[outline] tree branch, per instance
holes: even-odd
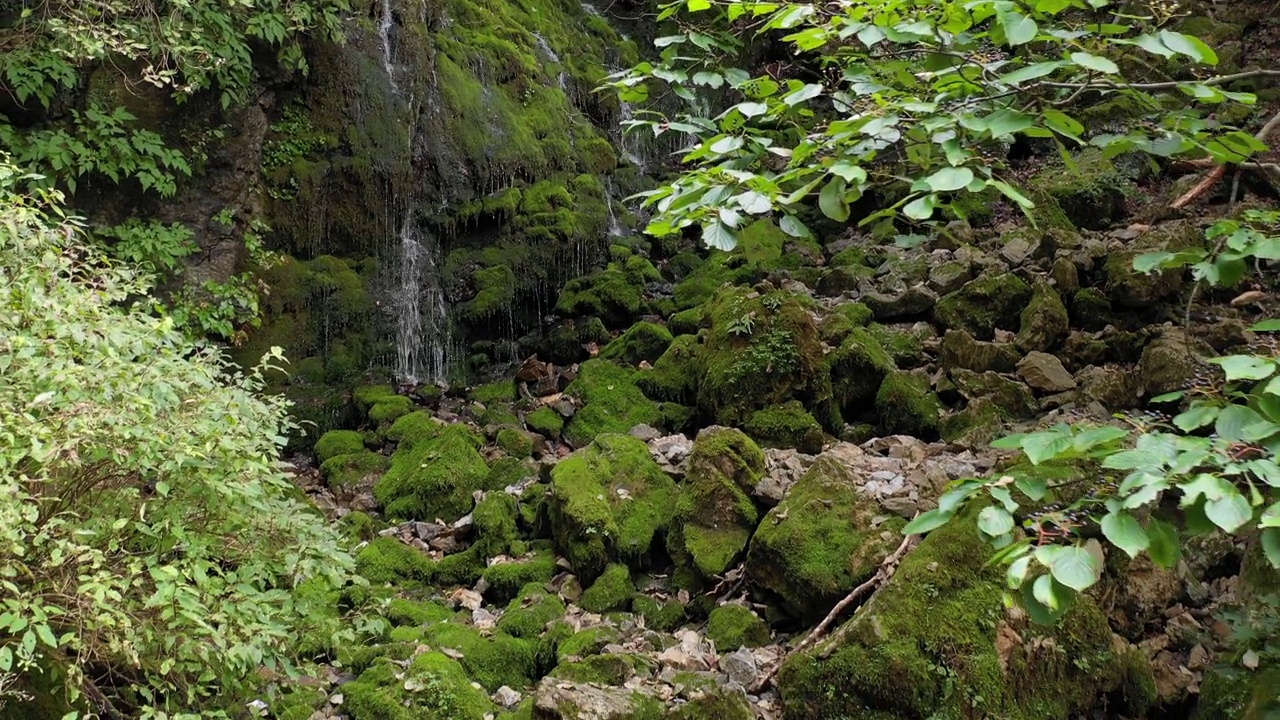
[[[1148,91],[1171,90],[1188,83],[1197,83],[1208,86],[1214,86],[1257,77],[1280,77],[1280,70],[1258,69],[1233,74],[1213,77],[1202,81],[1170,81],[1147,83],[1116,83],[1107,81],[1080,83],[1073,83],[1046,81],[1039,83],[1041,86],[1071,89],[1112,89],[1116,90],[1127,89]]]
[[[1184,194],[1178,198],[1169,206],[1173,209],[1182,209],[1196,200],[1211,189],[1225,174],[1226,165],[1218,165],[1202,180]],[[1280,125],[1280,112],[1277,112],[1254,137],[1260,142],[1266,143],[1268,138]],[[1192,291],[1192,299],[1194,299],[1195,287]],[[1279,75],[1280,71],[1269,71]]]

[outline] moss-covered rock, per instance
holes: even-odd
[[[856,328],[848,332],[837,348],[829,357],[833,398],[846,419],[866,415],[872,400],[886,376],[897,367],[876,337],[866,328]]]
[[[1184,274],[1180,269],[1168,269],[1147,273],[1139,273],[1134,269],[1133,262],[1136,257],[1144,253],[1165,251],[1172,252],[1203,245],[1203,238],[1197,226],[1189,219],[1156,226],[1134,242],[1123,247],[1113,248],[1108,252],[1104,268],[1107,282],[1107,296],[1115,305],[1135,309],[1150,309],[1179,290],[1183,286]]]
[[[382,434],[385,439],[391,442],[397,443],[397,450],[409,451],[415,445],[435,438],[446,425],[425,411],[416,411],[399,418],[386,429]]]
[[[512,458],[528,458],[533,452],[533,440],[523,431],[513,428],[503,428],[497,432],[496,442],[499,447]]]
[[[600,318],[609,326],[624,325],[639,314],[643,306],[642,286],[621,269],[611,267],[594,274],[571,280],[563,287],[555,312],[566,316],[575,317],[591,316]]]
[[[525,416],[525,425],[532,431],[552,439],[558,439],[564,427],[564,417],[550,406],[543,406]]]
[[[1020,356],[1017,350],[1006,343],[986,342],[975,340],[972,335],[962,330],[948,330],[944,335],[940,350],[940,363],[944,369],[966,369],[978,372],[993,371],[1007,373],[1014,372]]]
[[[668,536],[668,546],[677,563],[689,568],[704,580],[723,574],[743,552],[758,522],[759,512],[749,495],[765,472],[765,457],[759,447],[739,430],[713,426],[700,432],[694,444],[685,481],[681,489],[672,530]]]
[[[391,599],[383,613],[384,617],[394,626],[420,626],[447,621],[455,617],[455,612],[441,604],[429,601],[416,601],[398,597]]]
[[[1127,195],[1132,191],[1132,184],[1101,151],[1091,148],[1075,156],[1067,163],[1046,168],[1029,183],[1031,190],[1053,202],[1074,226],[1094,230],[1104,229],[1124,218]]]
[[[942,297],[934,309],[934,320],[945,329],[963,329],[979,340],[992,340],[996,328],[1016,330],[1016,320],[1032,296],[1032,288],[1020,278],[1010,273],[1000,274],[987,274],[967,283],[959,290]]]
[[[764,517],[751,540],[746,563],[748,577],[755,583],[779,596],[786,611],[802,619],[811,620],[821,616],[841,597],[876,570],[885,555],[899,544],[894,531],[904,523],[898,518],[886,519],[879,527],[872,524],[881,512],[875,502],[860,496],[861,479],[855,472],[851,458],[862,453],[856,446],[839,445],[822,455],[792,488],[783,500]]]
[[[455,519],[471,510],[473,491],[481,489],[490,469],[477,450],[482,444],[482,439],[464,425],[454,424],[446,427],[435,437],[407,448],[401,447],[392,456],[390,468],[374,487],[374,494],[389,517],[422,520]]]
[[[703,688],[686,702],[675,707],[666,715],[667,720],[753,720],[756,714],[742,691],[721,686]]]
[[[365,449],[363,435],[357,431],[349,430],[334,430],[324,433],[317,441],[315,447],[316,456],[321,463],[333,457],[361,452]]]
[[[654,362],[665,352],[673,339],[671,332],[663,326],[649,322],[638,322],[603,348],[599,357],[615,360],[630,365],[636,365],[643,361]]]
[[[428,652],[414,657],[406,670],[389,658],[381,660],[366,670],[355,680],[343,686],[344,710],[354,720],[483,720],[487,714],[497,712],[485,691],[473,687],[466,671],[459,662],[439,652]]]
[[[765,446],[777,448],[794,448],[804,453],[815,454],[820,451],[824,442],[823,428],[798,400],[791,400],[776,406],[757,411],[750,416],[744,426],[747,432]]]
[[[555,325],[546,333],[540,346],[540,356],[549,361],[561,364],[568,364],[581,361],[589,357],[588,347],[593,344],[598,345],[609,342],[610,335],[602,320],[595,317],[565,320]]]
[[[906,329],[873,323],[866,328],[870,335],[876,339],[899,368],[906,369],[921,366],[926,359],[923,350],[923,340],[932,337],[932,330],[926,330],[926,325],[920,324],[911,329]]]
[[[700,369],[698,362],[700,345],[698,336],[685,334],[676,337],[650,369],[642,370],[636,375],[636,384],[647,396],[655,400],[685,403],[694,400]]]
[[[982,373],[959,369],[951,372],[950,377],[961,394],[972,403],[980,399],[987,401],[1001,413],[1003,417],[1011,419],[1024,419],[1033,416],[1039,407],[1032,392],[1027,385],[1009,377],[990,371]]]
[[[636,591],[627,565],[617,564],[610,564],[584,592],[578,604],[584,609],[590,612],[603,613],[628,607]]]
[[[330,488],[338,489],[351,489],[367,482],[371,484],[373,480],[388,467],[388,457],[378,453],[362,449],[356,452],[330,457],[321,464],[320,470]]]
[[[770,644],[771,637],[767,624],[753,611],[744,605],[736,603],[729,603],[717,607],[709,615],[706,633],[707,637],[714,642],[718,651],[726,653],[743,646],[754,648]]]
[[[942,406],[936,395],[930,388],[928,379],[918,372],[896,371],[885,377],[875,397],[875,405],[881,424],[887,432],[894,434],[905,434],[928,438],[936,434]]]
[[[855,302],[847,302],[836,306],[831,313],[827,314],[823,319],[820,327],[821,339],[825,342],[834,346],[839,346],[850,333],[857,328],[866,326],[873,318],[873,311],[863,303]]]
[[[620,654],[609,654],[605,655],[594,655],[581,660],[562,663],[556,666],[550,676],[554,678],[580,683],[588,683],[606,687],[614,687],[622,685],[635,674],[634,664],[638,657]]]
[[[677,497],[677,487],[654,461],[646,444],[630,436],[605,434],[559,463],[553,470],[549,511],[554,541],[580,576],[589,580],[597,576],[614,559],[637,560],[648,552],[654,541],[669,527]]]
[[[619,631],[614,627],[607,625],[600,625],[578,631],[559,643],[557,650],[557,659],[561,662],[573,659],[578,659],[601,653],[606,645],[618,641],[620,637]]]
[[[671,632],[683,624],[687,616],[685,606],[676,598],[661,601],[646,595],[637,595],[632,602],[632,612],[644,619],[645,627],[660,632]]]
[[[497,625],[498,629],[517,638],[535,638],[544,632],[549,624],[564,617],[566,608],[559,596],[546,590],[545,583],[534,582],[523,587],[518,596],[510,601]]]
[[[787,659],[777,679],[787,717],[837,717],[876,720],[887,718],[964,717],[973,712],[1018,720],[1073,717],[1106,705],[1108,712],[1137,717],[1145,713],[1151,697],[1141,688],[1150,686],[1151,668],[1131,651],[1118,651],[1105,615],[1089,597],[1083,597],[1056,628],[1030,626],[1018,616],[1004,613],[1002,570],[986,564],[991,552],[970,517],[933,532],[902,563],[890,581],[830,640]]]
[[[578,376],[565,391],[566,395],[576,400],[580,406],[563,432],[565,438],[576,447],[583,447],[599,435],[607,433],[626,433],[633,427],[643,424],[657,426],[662,424],[662,415],[657,405],[646,397],[635,384],[636,372],[601,359],[593,359],[582,364]]]
[[[536,666],[535,643],[529,640],[517,638],[500,631],[485,635],[472,626],[456,622],[446,622],[427,626],[422,638],[433,648],[454,649],[463,656],[459,660],[469,676],[491,693],[504,685],[514,688],[523,687],[536,678]]]
[[[481,576],[489,588],[485,596],[498,601],[502,601],[515,596],[521,589],[532,583],[544,584],[550,582],[556,573],[555,555],[548,549],[535,552],[530,556],[518,558],[512,561],[496,563],[485,568]]]
[[[1055,347],[1066,335],[1069,329],[1069,318],[1067,310],[1055,288],[1044,280],[1036,282],[1031,299],[1020,317],[1020,327],[1016,342],[1018,347],[1025,352],[1036,351],[1048,351]]]

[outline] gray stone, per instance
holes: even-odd
[[[646,442],[657,439],[662,436],[659,431],[651,426],[642,424],[634,427],[628,432],[631,436]]]
[[[1019,358],[1017,350],[1009,344],[975,340],[971,334],[963,330],[948,330],[944,336],[941,344],[940,363],[946,369],[961,368],[981,372],[991,371],[1002,372],[1013,372]]]
[[[742,647],[732,653],[721,657],[719,663],[719,667],[727,676],[730,682],[738,684],[744,687],[749,687],[753,685],[758,677],[759,671],[753,653],[748,648]]]
[[[534,716],[546,720],[629,720],[636,715],[639,698],[635,691],[625,688],[601,688],[545,677],[535,689]]]
[[[1043,352],[1033,351],[1016,364],[1019,377],[1031,387],[1036,390],[1049,393],[1063,392],[1076,388],[1077,384],[1073,377],[1065,368],[1057,357]]]
[[[504,708],[509,709],[513,708],[521,702],[522,698],[521,693],[509,687],[504,685],[495,692],[492,698],[498,705]]]
[[[930,288],[940,294],[946,294],[958,290],[967,282],[972,279],[972,273],[968,263],[959,261],[951,261],[935,266],[930,270],[928,282]]]
[[[938,300],[937,294],[923,286],[918,285],[893,294],[874,291],[865,294],[859,299],[870,308],[877,320],[884,320],[923,315],[929,312]]]

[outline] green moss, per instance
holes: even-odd
[[[410,413],[413,408],[413,402],[409,397],[397,395],[381,400],[370,406],[367,415],[372,422],[379,425],[390,423],[401,417]]]
[[[615,365],[605,360],[594,359],[581,364],[578,377],[566,388],[565,394],[577,400],[580,406],[564,431],[564,436],[576,446],[581,448],[603,433],[625,433],[637,425],[644,424],[656,426],[661,424],[661,414],[657,406],[645,396],[635,384],[635,371]]]
[[[632,663],[634,658],[620,654],[592,655],[579,661],[561,663],[551,672],[551,677],[581,683],[593,683],[601,686],[612,687],[620,686],[636,673]]]
[[[623,325],[639,314],[643,306],[641,287],[623,271],[615,268],[610,268],[591,275],[571,280],[564,286],[556,306],[556,313],[572,317],[595,316],[612,326]]]
[[[426,520],[457,518],[469,511],[472,503],[472,493],[482,487],[489,469],[477,450],[482,443],[479,437],[463,425],[455,424],[446,427],[433,439],[405,448],[399,448],[392,456],[390,468],[374,487],[374,494],[389,517]]]
[[[763,620],[744,604],[728,603],[715,608],[709,615],[706,636],[715,643],[717,650],[722,653],[728,653],[740,647],[759,647],[770,644],[772,640],[768,627]]]
[[[1069,331],[1069,318],[1067,310],[1058,293],[1048,282],[1042,281],[1036,283],[1032,297],[1020,317],[1020,328],[1016,340],[1018,347],[1025,351],[1048,351],[1054,348]]]
[[[1132,191],[1132,185],[1098,149],[1088,149],[1076,156],[1064,166],[1052,166],[1045,169],[1028,183],[1032,193],[1039,194],[1053,202],[1074,226],[1094,230],[1105,229],[1123,217],[1127,195]]]
[[[654,362],[665,352],[673,339],[671,332],[664,327],[650,322],[641,322],[635,324],[619,337],[608,344],[600,353],[600,357],[619,361],[629,365],[636,365],[643,361]]]
[[[702,581],[723,574],[744,551],[759,518],[759,512],[748,494],[764,475],[765,455],[753,441],[739,430],[715,427],[702,431],[695,442],[690,458],[689,471],[681,491],[667,545],[678,565],[688,567]]]
[[[514,596],[523,588],[532,583],[544,585],[552,580],[556,572],[556,557],[549,551],[539,551],[528,557],[520,558],[511,562],[503,562],[488,566],[482,573],[482,577],[490,588],[485,595],[495,599],[503,600]]]
[[[504,685],[514,688],[523,687],[536,677],[535,645],[530,641],[513,637],[501,631],[486,636],[473,627],[459,623],[448,622],[435,624],[428,627],[425,634],[426,642],[433,647],[453,649],[462,654],[461,663],[469,676],[491,693]]]
[[[670,599],[664,602],[645,595],[637,595],[632,602],[632,612],[644,618],[645,627],[660,632],[670,632],[681,626],[687,618],[685,606],[676,599]]]
[[[632,582],[629,567],[621,564],[611,564],[604,571],[583,594],[578,604],[589,612],[602,613],[626,608],[635,594],[635,588]]]
[[[356,558],[357,571],[372,583],[391,583],[405,581],[429,582],[434,574],[433,564],[430,558],[394,538],[385,537],[376,539],[359,552]]]
[[[880,324],[873,323],[868,327],[868,331],[880,344],[898,367],[907,368],[919,366],[924,362],[923,344],[921,337],[911,331],[894,329]]]
[[[477,538],[475,545],[487,556],[493,556],[506,552],[518,538],[517,519],[518,515],[516,498],[504,492],[488,492],[471,513]]]
[[[426,411],[416,411],[398,418],[383,434],[385,439],[398,444],[398,450],[409,451],[414,445],[436,438],[445,425]]]
[[[388,459],[380,453],[362,449],[357,452],[333,456],[323,462],[319,468],[330,488],[353,488],[369,477],[383,472],[388,467]]]
[[[767,447],[784,448],[795,448],[805,453],[814,454],[820,452],[824,441],[824,434],[821,426],[798,400],[792,400],[775,407],[767,408],[753,413],[746,422],[745,430]]]
[[[936,435],[942,407],[937,397],[930,389],[927,377],[915,372],[895,371],[885,378],[875,398],[875,406],[882,425],[890,434],[905,434],[928,438]]]
[[[821,337],[823,341],[834,346],[840,345],[848,335],[858,328],[866,326],[873,318],[872,310],[862,303],[851,302],[839,305],[823,319],[821,326]]]
[[[655,400],[681,402],[693,400],[699,368],[697,362],[700,347],[698,338],[693,335],[680,335],[674,339],[650,369],[640,371],[636,376],[636,385],[649,397]]]
[[[353,511],[343,516],[339,521],[339,525],[346,536],[357,541],[368,542],[375,538],[380,525],[373,517],[362,511]]]
[[[354,720],[484,720],[486,714],[496,712],[496,708],[483,690],[472,687],[468,673],[459,662],[439,652],[427,652],[415,657],[406,670],[389,660],[381,660],[365,671],[354,681],[343,685],[344,710]]]
[[[547,333],[542,346],[542,355],[549,361],[564,364],[582,361],[588,357],[586,346],[592,343],[601,344],[608,342],[611,336],[601,319],[594,317],[563,321],[556,325]]]
[[[454,611],[438,603],[427,601],[417,601],[400,598],[392,598],[383,614],[392,625],[401,626],[420,626],[447,621],[456,616]]]
[[[703,690],[688,701],[675,707],[667,716],[667,720],[752,720],[757,716],[742,691],[725,687],[711,687]]]
[[[985,275],[967,283],[960,290],[941,297],[934,310],[934,320],[945,329],[964,329],[979,340],[992,340],[996,328],[1014,329],[1013,319],[1017,318],[1032,296],[1032,291],[1025,281],[1012,273]]]
[[[892,579],[829,641],[786,660],[777,682],[788,716],[870,718],[907,717],[965,717],[980,705],[982,714],[1019,720],[1084,716],[1106,694],[1124,685],[1131,673],[1151,675],[1144,662],[1135,668],[1116,654],[1105,614],[1088,598],[1083,596],[1058,627],[1048,630],[1006,618],[1002,601],[1003,587],[1001,568],[985,564],[991,552],[970,516],[932,532],[901,564]],[[1020,639],[1002,655],[997,651],[997,627],[1007,622]],[[1128,716],[1127,708],[1108,704],[1107,711]]]
[[[547,591],[544,583],[529,583],[522,589],[518,596],[510,601],[498,623],[498,629],[515,637],[524,638],[536,638],[546,630],[549,624],[564,617],[567,608],[556,594]]]
[[[896,368],[895,364],[878,339],[872,332],[863,328],[853,328],[846,335],[830,358],[832,390],[835,402],[841,409],[844,415],[851,418],[866,414],[869,405],[886,376]]]
[[[687,334],[696,335],[703,325],[705,318],[705,310],[700,307],[695,307],[672,314],[668,320],[668,327],[672,333],[678,336]]]
[[[674,433],[682,433],[687,431],[695,416],[695,408],[672,402],[664,402],[658,405],[663,418],[663,427],[668,431]]]
[[[513,379],[507,379],[473,388],[468,392],[468,399],[488,405],[493,404],[514,402],[518,397]]]
[[[525,425],[532,431],[552,439],[558,439],[564,426],[564,418],[559,413],[549,406],[543,406],[525,416]]]
[[[482,488],[487,491],[502,491],[526,478],[537,474],[537,470],[532,461],[526,458],[508,456],[496,459],[491,466]]]
[[[975,398],[962,410],[946,416],[939,424],[940,435],[944,440],[974,447],[984,447],[997,438],[1003,425],[1003,414],[995,403],[985,398]]]
[[[616,628],[605,625],[579,630],[558,645],[557,656],[559,661],[563,662],[572,658],[583,658],[600,653],[606,645],[618,641],[620,636]]]
[[[861,496],[859,492],[863,479],[848,465],[836,458],[823,455],[795,484],[780,504],[771,510],[760,523],[750,543],[746,564],[748,577],[759,586],[780,596],[782,607],[795,616],[808,620],[821,616],[842,596],[874,572],[883,558],[900,540],[893,534],[905,523],[899,518],[890,518],[877,526],[872,523],[881,512],[875,502]]]
[[[315,452],[321,463],[335,456],[358,453],[364,450],[363,436],[358,432],[350,430],[334,430],[325,433],[316,441]]]
[[[497,433],[496,443],[505,453],[514,458],[528,458],[532,453],[534,441],[523,431],[512,428],[503,428]]]
[[[556,545],[568,558],[579,575],[589,580],[599,574],[610,560],[616,558],[636,560],[648,552],[656,537],[665,531],[671,520],[677,494],[674,482],[655,463],[646,444],[628,435],[599,435],[591,445],[574,453],[557,465],[552,472],[550,519]]]

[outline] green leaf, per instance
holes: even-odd
[[[1082,67],[1106,74],[1118,74],[1120,70],[1116,63],[1106,58],[1084,52],[1074,52],[1069,55],[1072,60]]]
[[[1003,508],[992,506],[988,506],[979,513],[978,520],[979,529],[988,536],[997,537],[1005,534],[1013,530],[1015,523],[1011,514]]]
[[[1181,546],[1179,542],[1177,529],[1163,521],[1154,519],[1148,522],[1146,530],[1149,541],[1148,552],[1154,562],[1161,567],[1168,569],[1174,567],[1180,558]]]
[[[1029,114],[1007,108],[1003,108],[983,118],[987,130],[993,138],[999,138],[1021,132],[1034,125],[1034,117]]]
[[[1023,584],[1022,589],[1022,603],[1033,622],[1042,625],[1054,625],[1065,615],[1074,602],[1075,596],[1068,589],[1053,581],[1051,575],[1042,575],[1041,578],[1047,578],[1046,585],[1041,592],[1054,600],[1057,606],[1051,608],[1043,603],[1037,598],[1036,586],[1040,581],[1039,577],[1035,583]]]
[[[1159,34],[1160,41],[1167,47],[1175,52],[1185,55],[1201,63],[1213,65],[1218,64],[1218,57],[1212,48],[1198,38],[1193,36],[1167,30],[1162,30]]]
[[[922,513],[907,524],[902,530],[903,535],[923,534],[943,526],[952,519],[954,513],[946,512],[936,509]]]
[[[905,205],[903,209],[904,214],[913,219],[918,220],[926,220],[931,218],[936,207],[936,195],[930,194],[918,198]]]
[[[1014,589],[1021,587],[1026,578],[1032,559],[1032,555],[1025,555],[1012,562],[1006,572],[1006,582],[1009,588]]]
[[[1239,441],[1248,440],[1246,428],[1265,422],[1265,418],[1250,408],[1242,405],[1230,405],[1222,409],[1217,418],[1214,425],[1215,431],[1221,438],[1230,441]]]
[[[1051,610],[1055,610],[1059,608],[1059,593],[1056,592],[1053,584],[1053,579],[1051,575],[1042,575],[1035,580],[1032,590],[1035,599],[1040,603]]]
[[[738,104],[733,107],[744,116],[750,118],[759,116],[765,114],[768,110],[768,104],[759,102],[744,102]]]
[[[687,9],[691,12],[695,12],[705,10],[710,8],[711,4],[709,0],[687,0]]]
[[[1233,532],[1252,519],[1252,509],[1247,499],[1231,485],[1229,490],[1223,493],[1222,497],[1206,501],[1204,511],[1209,520],[1228,533]]]
[[[1222,367],[1228,381],[1241,380],[1261,380],[1269,377],[1275,372],[1276,366],[1274,361],[1262,357],[1251,355],[1233,355],[1208,360]]]
[[[725,251],[733,250],[737,244],[736,237],[728,226],[718,220],[702,225],[702,237],[704,244],[708,247]]]
[[[1280,331],[1280,319],[1270,319],[1256,323],[1249,328],[1251,331],[1258,332],[1271,332]]]
[[[55,649],[59,647],[57,640],[49,626],[44,623],[33,625],[39,639],[47,646]]]
[[[867,174],[864,169],[846,160],[842,160],[832,165],[828,170],[831,174],[836,175],[851,183],[859,183],[864,182],[867,178]]]
[[[723,154],[735,151],[742,148],[744,144],[744,140],[741,136],[729,135],[718,139],[710,145],[710,151],[714,153]]]
[[[1271,527],[1263,529],[1260,535],[1260,542],[1265,556],[1274,568],[1280,569],[1280,528]]]
[[[792,215],[784,215],[779,222],[780,229],[789,236],[799,238],[806,238],[811,236],[811,232],[799,219]]]
[[[1030,462],[1037,465],[1045,461],[1053,458],[1073,447],[1074,439],[1070,434],[1063,432],[1046,431],[1030,435],[1024,441],[1022,445],[1023,450]]]
[[[1085,590],[1097,582],[1101,573],[1101,568],[1097,558],[1086,548],[1078,546],[1064,547],[1050,566],[1050,571],[1054,579],[1066,586],[1077,591]]]
[[[1096,447],[1128,436],[1128,431],[1114,426],[1104,425],[1086,429],[1076,434],[1073,440],[1073,448],[1078,452],[1086,452]]]
[[[846,222],[849,217],[849,208],[844,198],[844,194],[847,186],[844,180],[840,178],[832,178],[821,190],[819,196],[819,206],[824,215],[838,222]]]
[[[1104,535],[1110,542],[1118,547],[1131,557],[1135,557],[1141,552],[1149,547],[1150,541],[1146,533],[1137,520],[1127,513],[1121,511],[1108,513],[1101,521],[1101,528]]]
[[[1017,46],[1031,41],[1038,35],[1038,28],[1035,21],[1015,11],[1011,10],[999,14],[998,20],[1005,34],[1006,40],[1010,46]]]
[[[999,190],[1003,195],[1016,203],[1025,210],[1034,209],[1036,204],[1012,186],[1005,182],[997,180],[992,180],[989,184]]]
[[[933,192],[951,192],[965,188],[974,180],[974,174],[972,170],[966,167],[949,167],[938,170],[924,180]]]
[[[792,107],[806,101],[821,95],[824,89],[822,85],[818,84],[807,84],[799,89],[781,98],[785,104]]]
[[[1028,65],[1001,76],[998,81],[1005,84],[1014,85],[1051,74],[1066,64],[1062,61],[1047,61]]]
[[[755,191],[749,191],[734,198],[745,213],[757,215],[769,212],[772,208],[772,203],[766,195]]]
[[[1176,416],[1173,420],[1173,424],[1185,432],[1189,432],[1198,428],[1211,424],[1218,417],[1220,410],[1218,406],[1200,402]]]

